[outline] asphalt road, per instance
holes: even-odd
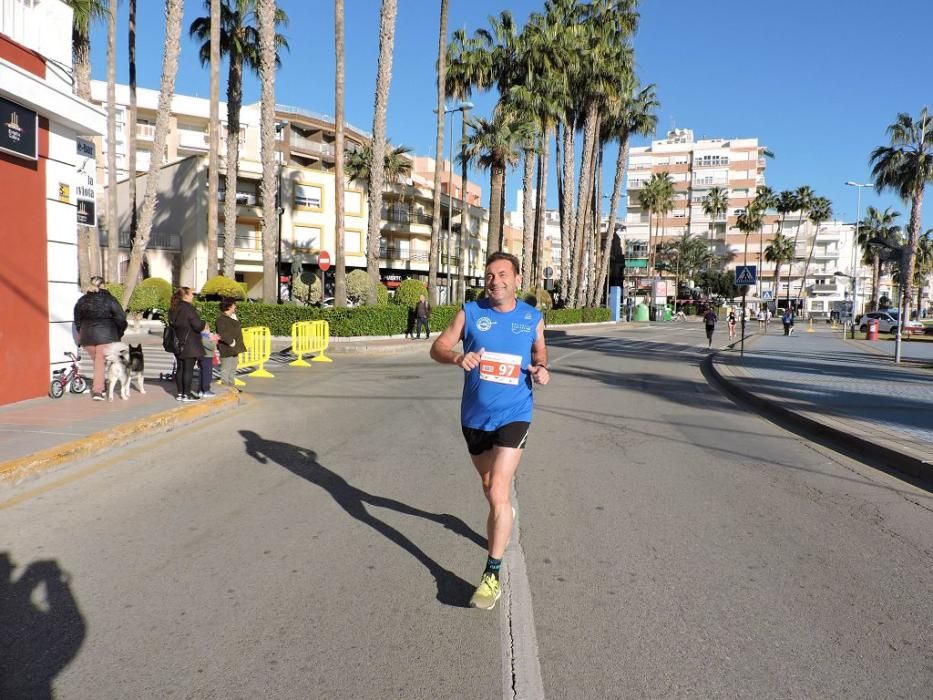
[[[509,551],[509,595],[492,614],[463,608],[484,565],[485,504],[458,431],[459,371],[432,364],[424,354],[339,358],[330,367],[275,368],[277,379],[250,381],[251,402],[243,409],[82,462],[0,494],[0,698],[32,697],[52,688],[59,698],[492,698],[544,694],[549,698],[708,697],[931,697],[933,671],[933,496],[803,440],[729,402],[707,384],[699,368],[706,340],[697,324],[673,324],[647,330],[595,330],[550,338],[553,383],[536,391],[537,415],[516,486],[520,536]]]

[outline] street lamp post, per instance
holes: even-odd
[[[871,183],[858,183],[852,180],[844,182],[845,186],[857,187],[857,211],[856,211],[852,258],[852,310],[848,321],[851,325],[851,337],[855,339],[855,320],[857,308],[858,276],[857,256],[861,211],[861,192],[863,188],[872,188],[875,186]],[[845,327],[843,330],[843,336],[845,336]]]
[[[441,261],[445,262],[444,268],[446,281],[446,302],[451,304],[452,296],[452,283],[450,271],[450,256],[452,232],[453,170],[452,158],[454,135],[454,117],[451,117],[451,134],[449,144],[448,179],[448,219],[446,239],[446,258],[444,254],[444,246],[439,246],[439,252],[438,271],[442,268]],[[458,106],[453,108],[445,107],[444,112],[445,116],[457,112],[461,112],[463,121],[466,117],[466,112],[473,108],[473,102],[461,102]],[[461,214],[461,243],[463,234],[463,214]],[[465,204],[465,191],[462,200]]]

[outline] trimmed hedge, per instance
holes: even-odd
[[[400,335],[404,333],[407,326],[409,308],[395,303],[385,306],[367,306],[340,309],[336,308],[302,307],[289,304],[267,304],[256,302],[242,302],[237,305],[237,315],[243,327],[258,326],[268,326],[273,336],[289,336],[293,322],[313,320],[328,320],[332,337],[346,337]],[[591,322],[610,321],[610,314],[607,308],[549,310],[545,312],[545,321],[548,326]],[[460,305],[442,305],[432,309],[430,324],[431,332],[439,332],[447,327],[459,309]],[[219,303],[215,301],[194,301],[195,305],[202,318],[212,326],[219,313]]]
[[[218,275],[205,282],[200,293],[205,296],[229,297],[238,300],[242,300],[246,298],[246,293],[244,285],[221,275]]]
[[[258,326],[268,326],[273,336],[289,336],[293,322],[313,320],[328,320],[332,337],[344,337],[402,335],[407,327],[408,309],[401,305],[371,306],[339,309],[333,308],[305,307],[247,302],[237,304],[237,315],[243,327]],[[429,326],[434,331],[444,330],[460,306],[441,306],[433,308]],[[212,326],[219,312],[219,303],[212,301],[195,301],[195,305],[202,318]]]
[[[573,324],[580,323],[607,322],[611,320],[610,309],[603,307],[596,308],[562,309],[551,309],[544,312],[545,322],[548,326]]]

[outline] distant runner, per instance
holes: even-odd
[[[711,344],[716,322],[718,321],[718,318],[711,308],[704,314],[703,318],[705,326],[706,334],[708,341],[708,347],[711,347]]]
[[[501,595],[500,568],[513,526],[513,511],[510,498],[513,479],[526,443],[532,417],[533,404],[532,387],[534,383],[546,385],[549,380],[543,318],[537,309],[515,298],[521,283],[518,258],[507,253],[495,252],[488,257],[485,273],[485,298],[465,304],[431,347],[431,358],[440,363],[454,364],[465,370],[461,408],[462,431],[474,466],[481,477],[489,509],[487,524],[488,558],[480,583],[470,600],[471,607],[491,610]],[[454,351],[453,347],[462,339],[463,353]]]

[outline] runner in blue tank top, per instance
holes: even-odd
[[[470,603],[473,607],[492,609],[501,594],[499,571],[512,529],[514,513],[510,498],[513,480],[527,439],[533,408],[532,388],[535,383],[543,385],[549,381],[543,319],[540,311],[515,297],[521,286],[518,258],[507,253],[497,252],[488,257],[485,273],[485,299],[465,304],[431,347],[431,358],[440,363],[454,364],[465,370],[461,410],[462,429],[472,461],[480,476],[489,506],[487,525],[488,553],[486,569]],[[462,340],[463,351],[459,353],[452,348]]]

